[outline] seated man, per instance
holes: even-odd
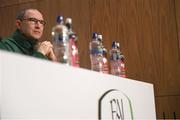
[[[27,55],[32,56],[39,58],[48,59],[54,61],[56,61],[56,58],[53,51],[53,47],[51,43],[49,41],[45,41],[41,42],[39,40],[41,37],[42,36],[44,27],[46,22],[44,21],[43,16],[37,9],[28,8],[30,9],[25,9],[19,12],[16,19],[16,25],[17,29],[11,37],[4,39],[0,41],[0,49],[1,49],[13,52]]]

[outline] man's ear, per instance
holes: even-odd
[[[21,27],[22,21],[18,20],[16,20],[16,26],[19,30]]]

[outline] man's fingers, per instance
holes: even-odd
[[[44,41],[39,44],[39,48],[40,52],[44,54],[44,55],[48,57],[48,59],[52,60],[53,61],[57,61],[56,57],[53,50],[53,44],[52,46],[51,42],[47,41]]]
[[[37,51],[38,51],[45,55],[46,56],[50,53],[50,49],[54,48],[52,47],[54,46],[50,43],[52,42],[46,41],[42,41],[44,42],[40,42],[37,47]]]

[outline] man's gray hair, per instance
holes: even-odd
[[[38,9],[30,8],[24,8],[26,9],[21,9],[23,10],[19,11],[16,17],[16,20],[21,20],[21,22],[24,18],[25,14],[27,10],[36,10]]]

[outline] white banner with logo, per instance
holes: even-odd
[[[133,80],[100,73],[87,70],[79,68],[75,68],[52,62],[35,58],[0,51],[0,119],[4,120],[11,119],[104,119],[113,120],[136,119],[156,119],[153,85],[148,83]]]

